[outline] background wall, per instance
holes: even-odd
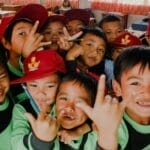
[[[129,16],[128,14],[128,19],[127,26],[128,28],[131,27],[132,23],[139,21],[143,21],[141,20],[147,16],[138,15],[130,14]],[[90,0],[79,0],[79,4],[80,8],[91,8],[91,4]],[[92,12],[93,12],[95,16],[97,21],[99,21],[102,17],[102,11],[98,10],[92,10]]]

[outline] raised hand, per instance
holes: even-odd
[[[56,137],[58,130],[58,126],[56,121],[57,120],[51,117],[47,114],[42,112],[41,111],[38,115],[37,119],[34,118],[32,114],[28,113],[25,113],[25,117],[26,116],[28,120],[31,125],[33,131],[37,138],[39,138],[39,139],[47,142],[51,141]]]
[[[65,27],[63,28],[64,36],[60,36],[58,42],[58,44],[60,48],[67,51],[73,46],[74,42],[78,37],[82,35],[82,31],[81,31],[76,34],[72,36],[70,36],[66,28]]]
[[[105,76],[103,75],[101,75],[99,82],[97,94],[95,103],[94,108],[89,107],[87,104],[83,103],[78,103],[77,106],[84,111],[95,124],[97,128],[99,137],[100,137],[99,141],[99,145],[103,147],[105,149],[117,149],[117,134],[118,130],[122,117],[125,107],[125,102],[123,101],[119,103],[120,102],[116,99],[118,98],[114,98],[109,95],[106,95],[105,97]]]
[[[24,57],[28,57],[26,56],[30,55],[30,53],[38,49],[43,47],[43,46],[51,44],[51,41],[47,42],[42,42],[43,36],[44,35],[40,35],[42,34],[36,32],[39,24],[39,21],[36,21],[27,37],[25,42],[24,43],[22,51],[22,56]]]

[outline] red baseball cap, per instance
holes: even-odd
[[[18,11],[15,15],[15,16],[10,19],[4,17],[2,20],[2,23],[0,24],[0,28],[3,28],[0,30],[4,30],[0,32],[0,33],[4,33],[2,34],[0,34],[0,37],[3,37],[4,34],[10,25],[16,22],[16,21],[25,20],[26,20],[34,24],[38,19],[39,23],[38,30],[41,28],[46,21],[48,17],[48,10],[47,12],[46,8],[39,4],[29,4],[25,6]],[[4,21],[5,25],[4,27],[4,24],[2,24]],[[6,25],[5,21],[6,22],[8,23]]]
[[[63,14],[66,16],[66,17],[68,21],[76,20],[80,20],[81,21],[86,25],[88,25],[90,20],[90,13],[84,9],[73,9],[69,10]]]
[[[67,20],[65,16],[63,15],[52,15],[48,17],[48,22],[53,22],[58,21],[63,23],[64,24],[68,23],[67,22]]]
[[[63,59],[56,51],[51,49],[46,49],[48,50],[43,50],[35,51],[32,53],[25,59],[23,63],[24,67],[24,76],[16,80],[11,81],[11,84],[23,83],[29,81],[39,79],[43,77],[45,77],[54,73],[55,73],[59,72],[65,74],[66,72],[65,63]]]
[[[7,27],[8,27],[8,25],[11,21],[13,18],[13,16],[6,16],[8,17],[4,17],[1,22],[0,27],[0,40],[1,40]]]
[[[129,32],[126,31],[124,32],[116,38],[112,44],[114,47],[126,47],[140,45],[142,44],[140,40],[137,36],[134,35]]]

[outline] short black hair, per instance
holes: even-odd
[[[112,14],[108,14],[106,15],[102,18],[98,24],[99,27],[102,28],[103,28],[103,24],[105,23],[119,21],[117,22],[122,22],[122,20],[118,15]]]
[[[89,94],[91,101],[91,105],[94,106],[95,100],[96,99],[97,87],[98,83],[97,80],[94,79],[87,74],[83,72],[71,72],[73,73],[69,73],[65,75],[61,81],[60,85],[65,82],[72,81],[76,84],[80,85],[80,86],[85,88]],[[59,91],[59,88],[58,89]]]
[[[114,66],[114,77],[119,83],[121,79],[121,77],[123,73],[124,72],[131,69],[137,65],[139,64],[141,65],[140,70],[141,71],[143,71],[148,64],[149,70],[150,68],[150,47],[140,46],[132,46],[134,47],[129,47],[125,49],[124,50],[117,58],[115,61]]]

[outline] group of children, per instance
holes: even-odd
[[[21,9],[14,17],[10,17],[3,19],[0,26],[4,28],[0,33],[1,44],[0,55],[0,149],[5,150],[25,150],[29,149],[44,150],[79,150],[104,149],[108,150],[125,149],[142,149],[146,150],[150,149],[150,74],[150,48],[143,46],[140,40],[135,36],[124,30],[121,20],[116,16],[112,15],[106,16],[99,22],[98,27],[88,27],[90,20],[90,14],[86,11],[82,9],[72,9],[61,15],[48,16],[47,10],[42,6],[38,4],[29,4]]]

